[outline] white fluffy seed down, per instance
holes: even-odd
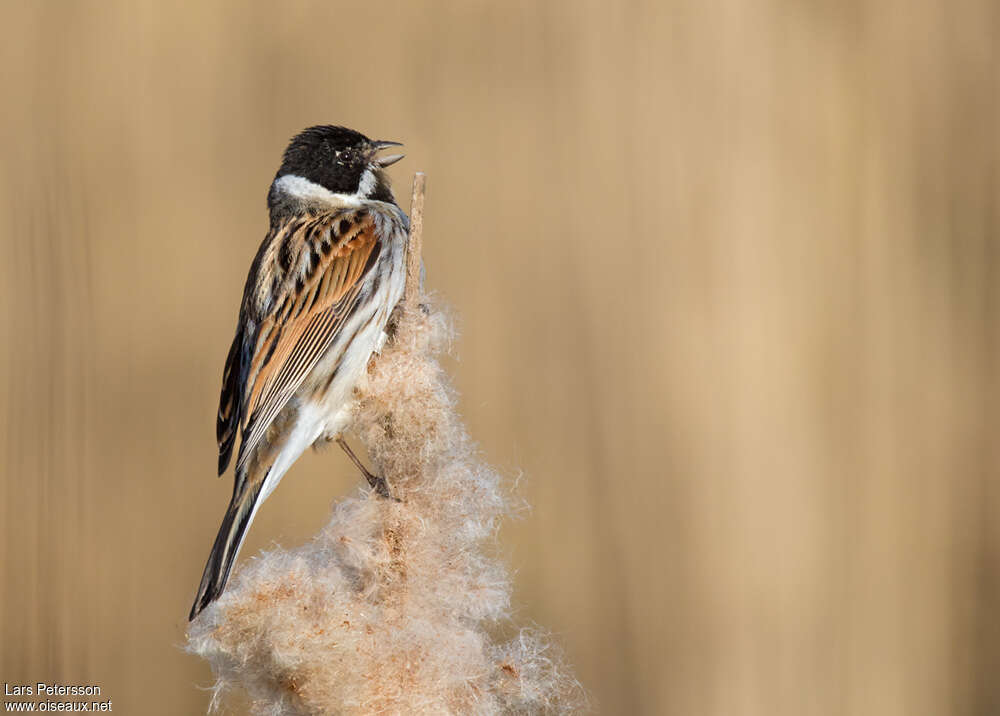
[[[376,472],[385,476],[398,503],[373,497],[345,498],[336,505],[328,525],[310,542],[293,550],[275,549],[243,564],[222,596],[189,625],[189,650],[209,660],[218,679],[213,708],[227,688],[242,687],[255,714],[450,714],[567,713],[585,710],[584,692],[540,633],[514,629],[507,620],[511,590],[504,568],[491,552],[498,522],[508,509],[497,473],[478,459],[476,449],[457,416],[454,390],[434,357],[451,341],[452,330],[440,310],[404,312],[394,339],[386,346],[361,394],[353,428],[368,449]],[[497,630],[515,633],[506,643],[493,638]]]

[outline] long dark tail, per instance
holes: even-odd
[[[226,585],[245,534],[250,525],[254,512],[254,507],[258,499],[264,481],[262,480],[253,485],[244,482],[243,489],[234,492],[206,565],[196,597],[188,619],[193,620],[205,607],[220,596]]]

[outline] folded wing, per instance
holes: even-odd
[[[264,244],[247,286],[239,329],[230,351],[224,375],[217,430],[220,452],[220,475],[232,452],[237,424],[243,429],[236,469],[238,483],[269,426],[337,337],[356,309],[365,277],[379,256],[379,239],[372,216],[363,210],[341,210],[292,225]],[[252,315],[255,296],[267,295],[267,310],[256,320]],[[253,324],[252,336],[247,328]]]

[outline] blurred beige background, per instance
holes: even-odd
[[[116,1],[5,3],[0,15],[2,300],[0,680],[99,683],[119,714],[174,714],[203,712],[212,678],[207,666],[181,651],[186,615],[232,484],[215,478],[214,418],[221,372],[249,262],[266,228],[265,193],[288,137],[311,123],[343,123],[375,137],[405,141],[408,158],[392,170],[404,208],[415,168],[430,174],[425,237],[428,284],[456,310],[463,332],[451,364],[471,432],[534,508],[501,532],[502,548],[515,575],[518,620],[552,628],[601,714],[994,714],[1000,712],[1000,549],[998,291],[999,6],[993,1],[608,2],[190,3]],[[361,484],[352,466],[337,451],[305,456],[263,508],[242,555],[304,540],[324,522],[331,502]]]

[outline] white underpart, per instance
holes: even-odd
[[[259,494],[254,503],[247,525],[236,548],[236,554],[238,554],[249,531],[258,510],[262,504],[277,486],[284,475],[301,454],[320,436],[316,427],[324,422],[320,412],[313,404],[303,404],[300,408],[299,417],[287,441],[270,469]]]

